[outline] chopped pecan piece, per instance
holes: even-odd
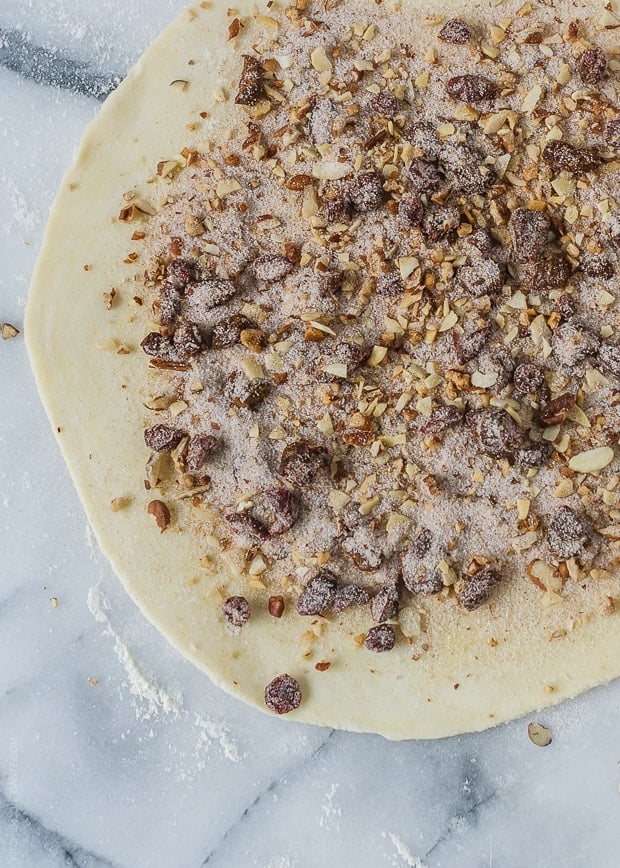
[[[327,450],[323,447],[306,440],[300,440],[289,444],[283,450],[279,464],[279,474],[290,482],[303,487],[311,484],[321,469],[325,467],[327,460]]]
[[[145,430],[144,435],[144,439],[146,446],[156,452],[163,453],[172,451],[181,441],[184,436],[184,432],[170,426],[163,424],[159,424]]]
[[[365,637],[364,644],[367,650],[379,653],[390,651],[394,648],[396,641],[396,635],[393,627],[388,624],[379,624],[369,630]]]
[[[494,588],[502,581],[502,577],[494,567],[487,565],[473,576],[466,579],[460,595],[460,602],[467,611],[471,611],[477,609],[488,601]]]
[[[285,606],[284,597],[280,595],[274,595],[269,597],[268,604],[268,611],[271,616],[279,619],[283,615]]]
[[[239,105],[248,106],[254,105],[264,94],[264,70],[259,60],[251,55],[243,55],[244,64],[239,83],[239,89],[234,102]]]
[[[473,103],[492,100],[497,94],[497,86],[494,82],[487,78],[482,76],[471,74],[465,74],[450,78],[446,84],[446,93],[453,99],[469,103]]]
[[[566,141],[550,141],[543,150],[542,157],[545,162],[555,169],[580,173],[589,171],[597,167],[600,160],[597,152],[591,148],[577,148]]]
[[[575,395],[571,393],[565,393],[548,402],[541,408],[540,416],[542,424],[546,427],[562,424],[565,420],[569,411],[575,404]]]
[[[297,601],[297,611],[304,616],[321,615],[330,610],[335,600],[337,588],[337,580],[334,574],[327,570],[321,570],[307,582]]]
[[[147,510],[149,515],[153,516],[157,525],[157,526],[162,534],[169,528],[171,519],[170,512],[166,504],[160,500],[153,500],[148,505]]]
[[[302,694],[298,681],[291,676],[285,673],[275,678],[269,683],[265,689],[265,704],[270,710],[279,715],[289,713],[298,708],[302,700]]]
[[[227,599],[222,606],[222,612],[226,620],[232,627],[241,628],[249,621],[251,613],[249,604],[246,598],[242,596],[234,596]]]
[[[457,18],[447,20],[438,33],[438,37],[441,41],[452,44],[459,45],[465,44],[471,40],[474,34],[470,25],[461,19]]]

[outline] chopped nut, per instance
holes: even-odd
[[[161,533],[164,533],[169,527],[171,519],[169,510],[167,506],[163,501],[157,500],[153,500],[148,505],[147,510],[149,515],[153,516]]]
[[[535,745],[539,747],[545,747],[551,744],[552,740],[551,734],[548,728],[541,724],[537,723],[530,723],[528,726],[528,736]]]

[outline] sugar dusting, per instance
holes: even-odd
[[[136,718],[141,721],[149,721],[161,715],[165,715],[173,719],[186,718],[191,720],[198,734],[196,749],[197,769],[201,770],[205,765],[198,757],[212,744],[218,744],[224,757],[232,762],[238,763],[241,759],[237,744],[230,737],[228,728],[223,724],[205,716],[190,712],[185,708],[181,694],[166,689],[151,675],[145,672],[132,654],[126,643],[112,625],[109,616],[111,606],[108,599],[98,586],[94,586],[89,589],[87,601],[89,610],[95,619],[105,626],[105,633],[114,639],[114,651],[119,662],[123,666],[126,676],[125,683],[129,692],[134,699]]]
[[[388,837],[391,841],[395,848],[400,862],[392,864],[401,864],[407,866],[410,868],[427,868],[426,864],[420,859],[412,854],[409,848],[397,834],[393,833],[383,833],[384,837]]]

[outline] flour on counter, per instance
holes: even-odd
[[[399,858],[399,862],[393,864],[401,864],[407,866],[407,868],[427,868],[426,864],[417,857],[412,854],[408,847],[400,837],[394,833],[383,833],[383,837],[388,837],[392,842],[397,852]]]
[[[339,822],[342,812],[340,808],[334,806],[334,797],[339,787],[339,784],[333,784],[326,796],[326,800],[322,807],[322,815],[319,820],[320,826],[326,830],[331,831],[338,827]]]
[[[105,625],[105,633],[114,639],[114,651],[126,674],[126,683],[130,693],[135,699],[136,718],[146,722],[161,713],[175,718],[190,717],[190,712],[185,708],[181,695],[166,690],[151,676],[146,674],[137,662],[126,644],[110,622],[109,614],[111,607],[109,600],[97,585],[89,589],[87,603],[90,612],[97,621]],[[228,728],[223,724],[201,715],[193,713],[193,723],[198,732],[197,754],[214,742],[218,744],[224,756],[232,762],[238,763],[240,759],[238,746],[230,737]]]

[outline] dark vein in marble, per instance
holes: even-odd
[[[8,825],[10,831],[5,830],[3,850],[10,852],[10,835],[18,834],[25,838],[34,838],[45,855],[57,854],[66,868],[119,868],[116,865],[93,852],[89,851],[70,841],[61,834],[47,827],[39,820],[9,800],[4,794],[0,792],[0,823]]]
[[[258,794],[250,805],[244,809],[241,815],[231,825],[222,836],[219,841],[206,857],[202,863],[201,868],[209,864],[232,834],[236,831],[241,824],[257,807],[266,797],[275,791],[282,782],[282,776],[274,779]],[[312,753],[290,768],[286,770],[284,774],[288,782],[291,776],[297,776],[305,767],[316,759],[322,752],[337,731],[333,729],[329,734]]]
[[[12,71],[22,77],[38,84],[51,86],[103,101],[118,85],[124,76],[114,73],[99,73],[88,64],[65,56],[57,51],[33,44],[22,32],[14,29],[0,28],[0,66]]]

